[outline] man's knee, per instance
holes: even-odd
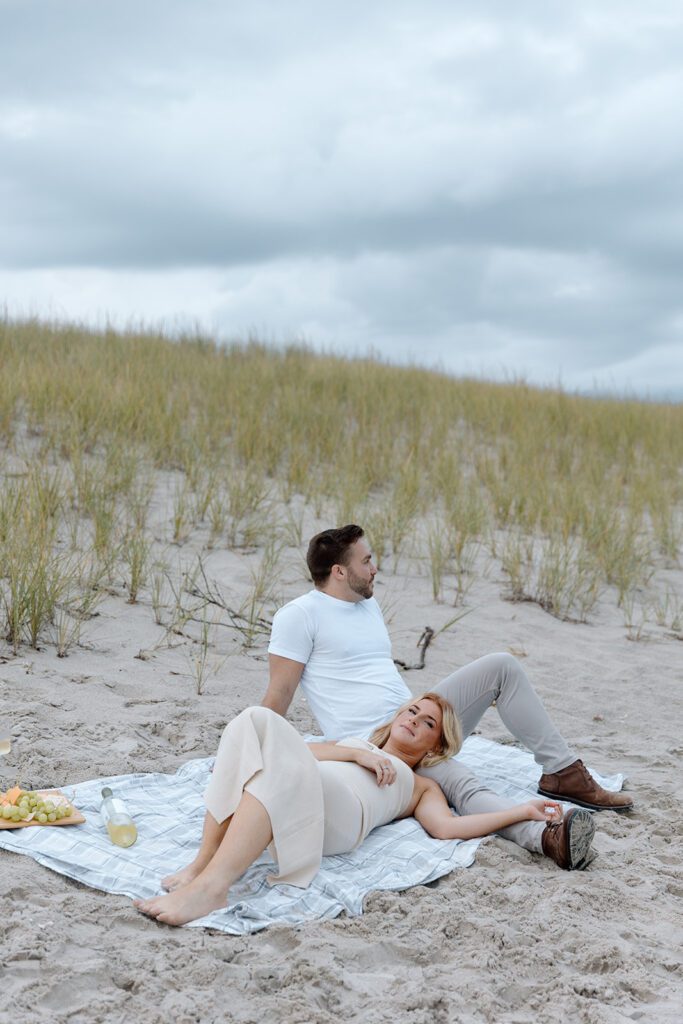
[[[498,689],[506,683],[524,676],[524,671],[519,661],[512,655],[506,652],[500,652],[486,656],[487,666],[488,671],[495,677]]]
[[[518,671],[521,667],[519,661],[512,655],[506,652],[498,652],[486,656],[486,660],[490,663],[490,666],[498,670],[499,672],[506,673]]]

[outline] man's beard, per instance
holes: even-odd
[[[352,591],[365,599],[370,599],[373,595],[373,580],[367,581],[356,575],[350,567],[347,567],[348,579],[348,583],[349,587]]]

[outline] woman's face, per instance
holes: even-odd
[[[442,714],[441,709],[437,703],[428,698],[424,698],[413,703],[405,710],[398,714],[391,727],[391,738],[402,747],[421,756],[440,747],[442,733]]]

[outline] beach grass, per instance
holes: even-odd
[[[632,620],[635,602],[645,617],[680,629],[680,599],[667,590],[666,570],[679,567],[683,542],[683,406],[617,397],[589,398],[518,382],[492,383],[364,359],[315,354],[301,345],[278,350],[254,341],[222,345],[202,336],[172,339],[155,332],[99,332],[76,326],[4,319],[0,327],[0,632],[12,648],[50,642],[67,654],[94,594],[121,576],[127,601],[153,600],[158,614],[161,573],[153,555],[160,538],[148,525],[159,475],[173,477],[164,517],[168,545],[198,544],[202,550],[260,548],[264,553],[253,575],[249,608],[243,608],[249,643],[277,590],[281,550],[303,543],[303,509],[331,524],[357,520],[365,527],[383,571],[418,562],[431,577],[434,601],[463,605],[482,560],[493,560],[505,574],[509,600],[532,600],[558,618],[585,621],[605,594]]]

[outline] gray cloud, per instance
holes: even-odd
[[[4,31],[0,43],[0,297],[11,309],[48,307],[85,319],[101,316],[200,317],[228,335],[256,326],[277,339],[305,335],[313,342],[361,351],[370,346],[400,360],[416,355],[459,371],[465,364],[484,373],[523,372],[547,383],[562,373],[567,386],[592,387],[592,372],[615,384],[683,395],[667,366],[683,344],[680,287],[683,233],[683,137],[680,132],[682,11],[672,0],[651,12],[632,0],[568,5],[506,2],[349,4],[333,12],[308,3],[124,2],[115,6],[10,0],[2,5]]]

